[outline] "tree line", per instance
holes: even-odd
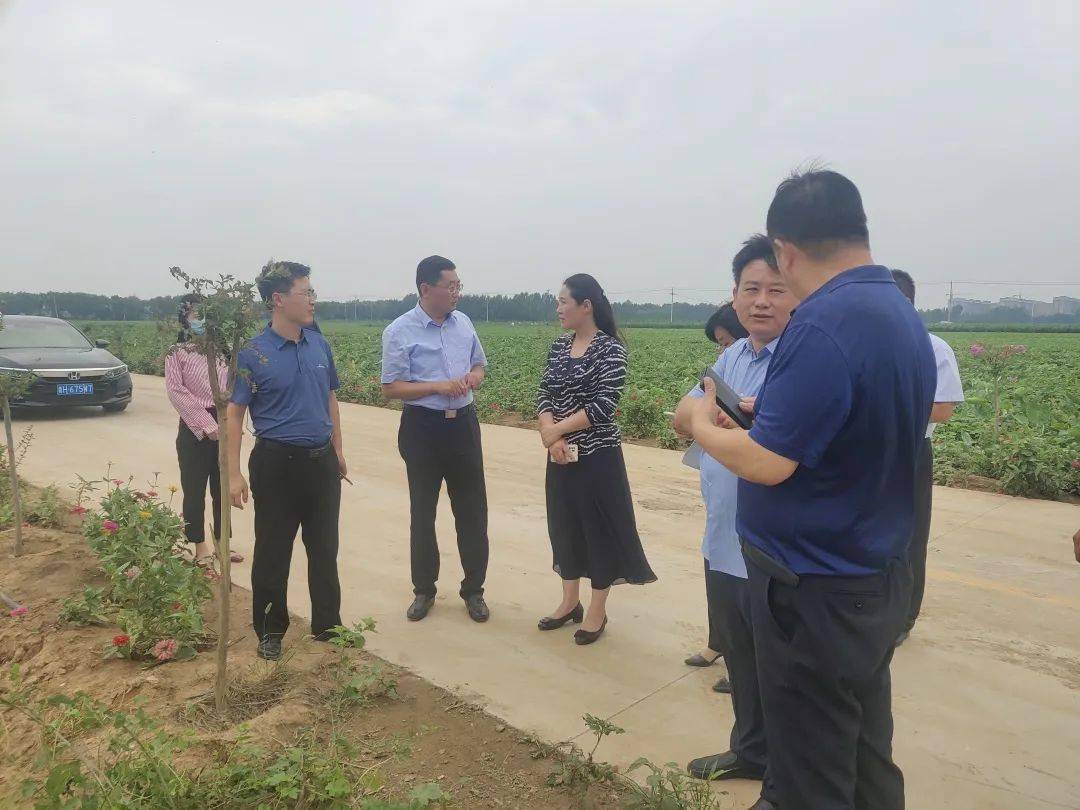
[[[131,296],[105,295],[58,291],[44,293],[0,292],[0,313],[43,315],[73,320],[121,321],[170,320],[176,317],[180,296],[160,296],[147,299]],[[458,307],[476,322],[551,322],[554,318],[556,298],[549,293],[522,293],[511,295],[465,295]],[[651,325],[702,326],[718,305],[676,302],[672,305],[624,301],[613,304],[618,320],[627,325]],[[417,301],[416,293],[412,293],[396,299],[339,301],[319,301],[318,315],[321,320],[346,320],[385,323],[414,307]],[[1023,309],[1002,309],[977,317],[954,313],[953,322],[1067,324],[1080,322],[1078,315],[1056,315],[1033,318]],[[941,323],[945,317],[944,309],[920,310],[923,320],[928,323]]]

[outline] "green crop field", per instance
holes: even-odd
[[[935,435],[936,475],[940,483],[997,488],[1011,494],[1048,498],[1080,498],[1080,334],[943,332],[941,336],[955,348],[968,400]],[[628,382],[619,417],[626,436],[674,447],[679,444],[665,416],[715,357],[715,349],[700,330],[647,328],[626,331],[630,358]],[[559,333],[554,325],[477,324],[490,364],[488,380],[476,399],[482,419],[497,421],[532,418],[537,383],[551,340]],[[380,325],[328,321],[321,324],[334,349],[342,385],[339,397],[344,401],[380,406]],[[176,332],[150,323],[81,323],[88,335],[110,339],[112,348],[135,372],[161,375],[163,354]],[[999,347],[1021,345],[1024,350],[999,357]],[[978,358],[970,351],[973,344],[987,348]]]

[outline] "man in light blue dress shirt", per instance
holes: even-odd
[[[735,719],[728,752],[694,759],[687,768],[693,776],[704,779],[763,778],[767,762],[767,749],[750,619],[747,571],[736,529],[738,478],[708,454],[701,454],[700,465],[701,492],[706,508],[706,524],[702,547],[706,572],[706,586],[710,623],[715,628],[728,671]],[[763,384],[774,350],[797,302],[777,271],[771,243],[765,236],[757,235],[746,241],[733,260],[734,289],[732,303],[749,336],[736,341],[722,353],[713,367],[717,374],[742,397],[755,397]],[[675,425],[679,432],[688,434],[692,404],[704,394],[697,386],[684,397],[676,412]]]
[[[423,619],[434,604],[440,564],[435,525],[440,489],[445,480],[456,524],[458,548],[464,574],[459,592],[473,621],[484,622],[491,615],[483,597],[488,559],[488,515],[480,431],[473,401],[474,392],[484,380],[487,359],[469,316],[456,310],[462,287],[453,261],[432,255],[419,263],[416,279],[419,301],[415,308],[399,317],[383,331],[382,384],[384,397],[405,402],[397,442],[406,466],[410,492],[410,547],[414,600],[406,615],[411,622]]]

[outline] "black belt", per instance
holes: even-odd
[[[311,458],[319,458],[331,451],[333,445],[329,441],[324,445],[317,447],[305,447],[263,438],[256,438],[256,445],[278,452],[285,452],[301,454]]]
[[[793,587],[799,586],[800,576],[786,566],[751,544],[742,539],[741,544],[744,557],[772,577],[783,584]]]
[[[416,405],[406,404],[405,407],[409,412],[431,418],[444,419],[451,419],[472,414],[475,410],[475,404],[471,403],[463,407],[456,409],[438,410]]]

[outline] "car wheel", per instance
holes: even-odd
[[[130,403],[128,402],[123,402],[121,403],[116,403],[104,405],[103,408],[106,413],[115,413],[124,411]]]

